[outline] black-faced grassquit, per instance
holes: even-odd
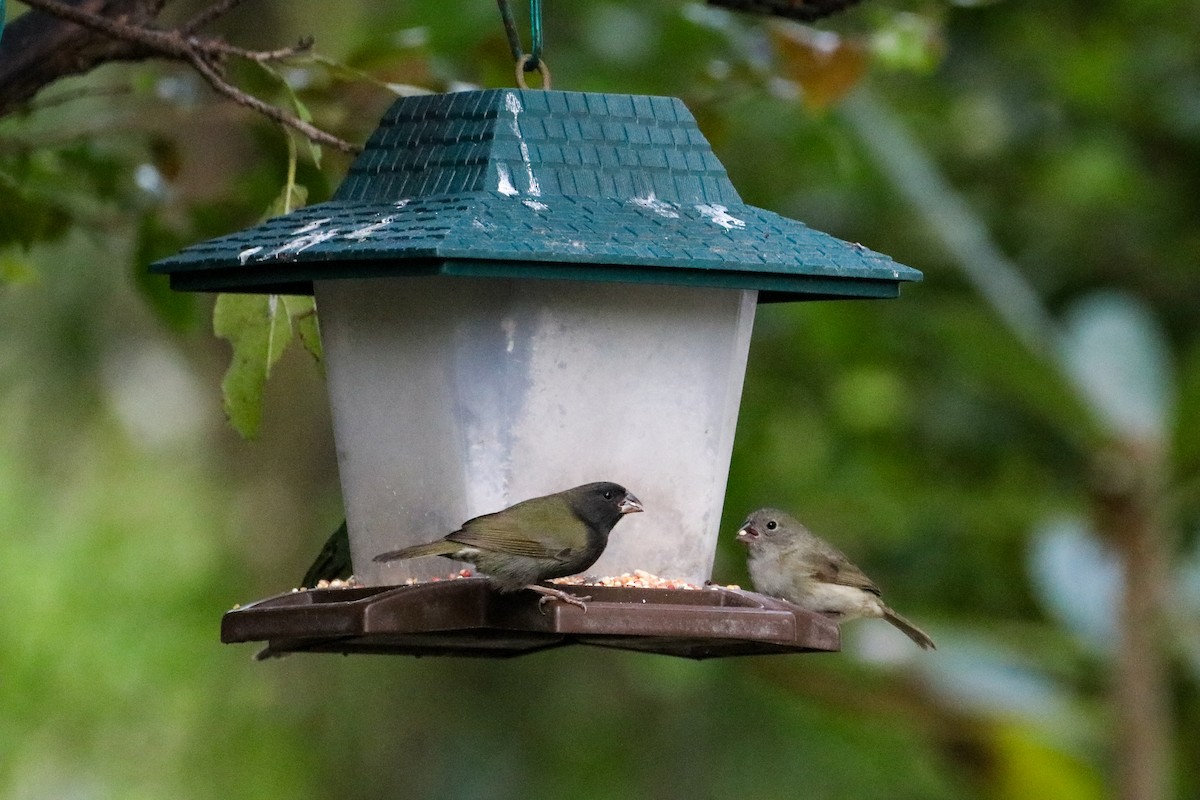
[[[597,482],[520,502],[501,511],[473,518],[442,539],[383,553],[373,559],[379,562],[437,555],[474,564],[500,592],[510,592],[528,588],[544,595],[544,600],[552,597],[576,605],[583,605],[575,596],[550,587],[537,585],[542,581],[577,574],[589,568],[603,554],[611,530],[625,514],[643,511],[640,501],[624,487],[612,482]]]

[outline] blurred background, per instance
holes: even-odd
[[[768,503],[792,510],[879,582],[891,604],[932,633],[940,649],[925,654],[879,620],[847,624],[843,653],[696,662],[579,647],[506,661],[304,656],[254,663],[254,646],[221,646],[217,627],[225,609],[293,587],[342,513],[321,368],[297,345],[286,350],[267,381],[261,430],[247,442],[224,419],[220,388],[231,350],[212,330],[213,297],[171,293],[145,266],[187,244],[254,224],[287,182],[289,137],[264,119],[215,96],[192,70],[165,62],[115,64],[54,84],[0,122],[0,797],[21,798],[630,797],[693,798],[1187,798],[1200,796],[1200,447],[1200,5],[1182,1],[871,0],[812,26],[773,23],[684,0],[592,0],[545,4],[547,57],[558,89],[675,95],[685,99],[745,199],[925,271],[899,300],[762,306],[752,343],[715,578],[745,585],[744,557],[731,535],[748,510]],[[214,27],[237,44],[273,49],[312,33],[320,56],[273,69],[231,64],[237,84],[281,106],[300,101],[319,126],[361,143],[397,92],[512,85],[511,59],[492,0],[410,0],[394,3],[252,0]],[[328,198],[349,162],[327,147],[317,165],[302,141],[297,178],[312,202]],[[203,3],[170,4],[161,24],[189,18]],[[3,52],[25,6],[11,2]]]

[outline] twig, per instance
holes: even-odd
[[[221,73],[221,59],[228,55],[264,62],[288,57],[311,47],[311,40],[302,40],[297,47],[273,51],[251,51],[235,47],[217,39],[192,35],[180,30],[162,30],[128,24],[76,8],[55,0],[23,0],[31,7],[100,32],[111,37],[137,45],[148,55],[156,55],[190,63],[216,91],[243,106],[254,110],[279,124],[291,127],[314,142],[330,146],[347,153],[357,152],[360,148],[264,101],[243,91],[225,80]],[[220,6],[222,14],[234,6],[235,0],[225,0]]]
[[[256,111],[281,124],[291,127],[316,143],[328,145],[347,153],[356,152],[361,148],[324,131],[255,97],[244,92],[226,81],[212,65],[200,53],[193,53],[188,59],[193,66],[209,83],[215,90],[239,104]]]
[[[314,43],[313,37],[304,37],[295,46],[271,51],[259,51],[240,48],[220,40],[207,39],[203,41],[205,51],[238,57],[260,63],[284,60],[309,51]]]

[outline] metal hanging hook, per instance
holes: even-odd
[[[542,0],[530,0],[531,52],[525,55],[522,50],[520,36],[512,12],[509,0],[497,0],[499,9],[512,55],[516,66],[517,85],[527,89],[524,73],[537,71],[541,76],[543,89],[550,89],[550,75],[548,67],[542,57],[543,47]]]

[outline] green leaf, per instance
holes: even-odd
[[[307,123],[312,123],[314,117],[307,105],[303,102],[287,79],[276,70],[265,64],[261,64],[262,68],[272,77],[276,80],[283,89],[294,109],[298,118]],[[304,140],[308,148],[310,156],[316,167],[320,168],[322,153],[320,146],[305,137]],[[291,139],[292,133],[288,132],[289,152],[294,151],[294,144]],[[290,174],[294,174],[294,165],[290,170]]]
[[[293,335],[291,320],[279,295],[245,295],[223,294],[218,297],[214,310],[213,323],[215,336],[229,340],[233,348],[233,357],[221,384],[225,412],[231,424],[246,439],[256,438],[261,426],[264,389],[272,368],[282,355]]]
[[[301,343],[319,365],[323,365],[323,350],[320,336],[319,323],[314,298],[310,296],[285,296],[281,298],[286,305],[288,317],[292,320]]]
[[[303,207],[307,202],[308,192],[306,186],[289,181],[268,207],[265,218],[269,219],[289,213],[296,208]]]
[[[214,311],[213,324],[215,334],[230,341],[233,348],[233,356],[221,384],[225,414],[233,426],[246,440],[256,438],[261,427],[264,391],[273,367],[296,336],[320,366],[322,362],[322,349],[314,300],[306,296],[222,294],[218,298]]]
[[[1095,768],[1082,759],[1061,748],[1048,743],[1025,728],[1011,722],[1000,722],[993,725],[992,753],[995,760],[995,797],[1010,800],[1040,796],[1059,798],[1063,800],[1097,800],[1107,795],[1103,781]]]
[[[312,61],[323,66],[334,79],[350,83],[365,82],[375,85],[383,85],[383,81],[371,74],[351,66],[341,61],[320,55],[315,55]]]
[[[891,15],[887,23],[880,26],[870,38],[870,48],[878,63],[892,70],[922,73],[930,73],[941,63],[945,48],[945,34],[942,22],[935,18],[913,13],[901,12]]]
[[[246,439],[256,438],[261,426],[264,390],[272,368],[278,361],[295,335],[299,335],[302,344],[318,363],[322,364],[322,349],[313,298],[300,296],[220,294],[214,307],[213,328],[216,336],[229,340],[233,348],[233,356],[221,384],[225,413],[232,426]],[[282,215],[307,202],[307,188],[295,182],[295,147],[289,136],[289,171],[284,187],[267,209],[266,218]]]
[[[319,169],[321,164],[322,152],[320,145],[306,138],[305,141],[307,145],[310,157],[314,163],[315,166]]]
[[[22,159],[13,174],[0,169],[0,246],[11,243],[17,243],[27,248],[38,242],[59,240],[68,232],[73,221],[70,212],[62,203],[62,199],[35,190],[51,180],[35,169],[36,165],[29,159]]]
[[[37,282],[37,272],[29,262],[10,253],[2,253],[0,257],[0,283],[19,285],[31,284]]]

